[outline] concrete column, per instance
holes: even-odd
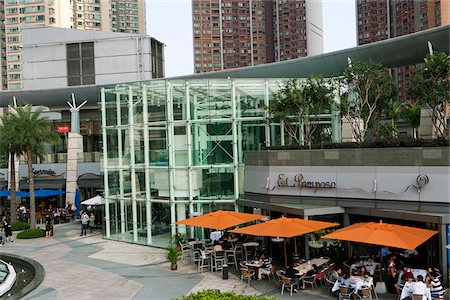
[[[66,174],[66,207],[68,203],[74,203],[75,199],[75,195],[77,187],[77,181],[78,177],[77,174],[78,154],[83,152],[83,143],[81,134],[73,132],[69,132],[68,135],[67,151]],[[77,207],[78,210],[81,207]]]
[[[309,260],[310,259],[309,250],[309,236],[307,233],[304,237],[305,251],[305,260]],[[308,220],[308,216],[304,216],[304,219],[307,220]]]
[[[177,203],[176,207],[177,219],[178,221],[185,220],[186,218],[186,207],[184,203]],[[182,234],[186,234],[186,226],[184,225],[178,225],[178,232]]]

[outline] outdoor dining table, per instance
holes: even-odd
[[[373,283],[373,277],[372,277],[371,277],[351,276],[350,279],[355,282],[355,286],[354,291],[357,292],[361,290],[366,286],[371,287],[372,291],[375,293],[376,299],[378,299]],[[338,291],[342,285],[339,281],[338,279],[334,284],[332,288],[332,292]]]
[[[414,277],[416,280],[418,275],[422,275],[423,278],[426,278],[427,272],[426,270],[420,269],[410,269],[410,270],[414,276]],[[402,284],[404,280],[402,279],[403,277],[404,272],[402,271],[399,272],[398,280],[397,284]]]
[[[364,266],[368,272],[372,275],[374,275],[376,269],[379,269],[380,265],[378,262],[363,261],[358,263],[353,264],[350,266],[350,270],[357,269],[358,269],[362,266]]]
[[[410,282],[412,283],[407,282],[409,283],[405,283],[405,285],[401,288],[402,290],[402,292],[400,296],[400,299],[404,299],[408,297],[411,297],[413,292],[415,282]],[[423,297],[423,300],[431,300],[431,293],[429,288],[426,289],[426,293]]]
[[[299,271],[299,275],[302,275],[313,269],[313,267],[314,263],[317,267],[320,267],[325,264],[329,262],[329,259],[327,258],[314,258],[307,262],[293,267],[295,269],[298,271]]]

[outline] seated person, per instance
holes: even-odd
[[[338,266],[336,268],[329,273],[329,280],[332,282],[336,282],[338,279],[342,274],[342,267]]]
[[[414,274],[410,271],[412,270],[408,269],[405,268],[403,275],[403,280],[406,282],[410,282],[414,281]]]
[[[351,278],[347,272],[346,272],[342,275],[344,276],[339,277],[338,281],[340,285],[340,286],[344,286],[347,287],[349,292],[355,291],[354,290],[356,286],[356,282],[353,280]]]
[[[359,274],[358,269],[353,268],[352,270],[351,268],[350,274],[353,276],[359,276]]]
[[[319,273],[320,270],[318,268],[316,264],[313,264],[312,267],[312,269],[308,271],[307,271],[305,276],[308,277],[316,275],[318,273]]]
[[[258,280],[260,280],[262,279],[262,275],[270,275],[272,270],[272,262],[271,258],[267,257],[266,256],[264,253],[262,253],[260,259],[260,260],[263,264],[262,265],[258,270]]]
[[[427,291],[427,287],[425,283],[423,281],[423,277],[422,275],[418,275],[417,278],[417,282],[415,282],[413,283],[413,287],[412,294],[419,294],[426,295]]]
[[[357,270],[357,274],[358,276],[367,277],[370,275],[366,269],[365,266],[362,266]]]
[[[432,298],[441,298],[445,292],[445,291],[439,278],[439,276],[436,271],[433,270],[433,271],[429,273],[431,280],[431,286],[430,290]]]
[[[219,241],[216,241],[214,244],[213,248],[213,252],[215,252],[222,251],[223,249],[221,242],[220,244]]]
[[[295,281],[298,288],[300,287],[300,275],[299,275],[297,270],[293,268],[292,264],[286,268],[285,277],[292,279]]]

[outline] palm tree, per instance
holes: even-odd
[[[44,109],[40,108],[33,111],[31,105],[27,105],[15,108],[10,115],[17,131],[15,135],[17,145],[19,146],[20,154],[25,154],[28,168],[28,176],[30,199],[30,225],[33,230],[36,226],[36,222],[35,213],[36,213],[35,202],[34,181],[32,159],[32,154],[39,156],[43,154],[44,145],[48,143],[52,143],[56,142],[57,138],[56,134],[51,131],[50,122],[42,118],[41,115]]]
[[[17,153],[20,153],[20,146],[17,144],[16,135],[17,130],[13,121],[10,113],[3,115],[0,119],[1,123],[0,126],[0,153],[9,155],[10,163],[10,189],[11,193],[10,198],[10,218],[11,222],[17,222],[17,216],[16,212],[17,208],[16,197],[16,181],[15,158]]]

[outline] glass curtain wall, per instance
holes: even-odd
[[[106,207],[105,238],[147,245],[167,246],[171,236],[177,232],[193,234],[193,229],[172,225],[177,221],[187,218],[195,213],[203,213],[219,209],[235,209],[235,202],[243,192],[243,152],[250,150],[260,150],[271,144],[273,132],[281,132],[279,124],[270,124],[266,109],[274,91],[278,90],[281,79],[206,79],[202,80],[156,80],[145,82],[104,86],[100,90],[102,121],[102,168],[104,179]]]

